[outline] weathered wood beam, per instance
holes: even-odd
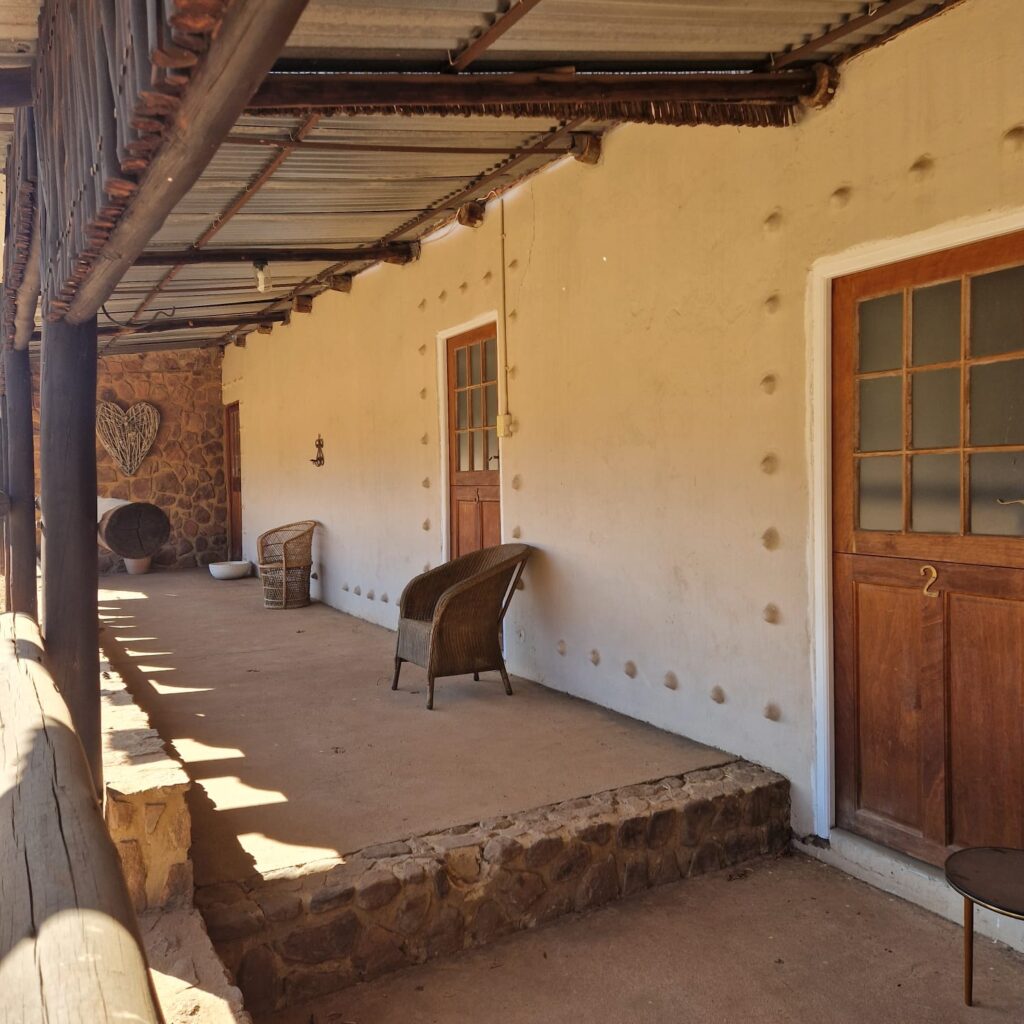
[[[510,6],[491,23],[491,25],[450,58],[447,70],[451,72],[462,72],[538,4],[541,0],[512,0]]]
[[[32,69],[28,67],[22,68],[0,68],[0,108],[10,108],[31,106],[33,102],[32,85]]]
[[[882,19],[920,0],[889,0],[868,13],[848,20],[799,47],[774,57],[771,62],[773,68],[780,69],[801,61],[811,61],[817,59],[822,47],[829,45],[853,33],[864,29]]]
[[[267,77],[246,106],[251,110],[340,109],[355,108],[362,110],[398,108],[405,110],[448,107],[469,110],[475,107],[539,104],[547,105],[628,102],[733,102],[768,101],[795,102],[814,93],[820,80],[812,68],[785,72],[730,74],[605,74],[601,73],[431,74],[344,74],[312,75],[275,73]]]
[[[159,1024],[162,1020],[152,989],[134,914],[117,853],[104,824],[87,765],[66,704],[49,673],[39,663],[44,654],[38,628],[27,616],[6,614],[0,618],[0,789],[4,794],[5,811],[0,817],[0,877],[3,881],[3,897],[0,901],[0,992],[4,993],[0,1018],[12,1022],[70,1022]]]
[[[290,143],[278,138],[246,135],[231,135],[224,140],[225,144],[253,147],[278,148],[287,144],[294,150],[301,151],[388,153],[396,153],[458,155],[507,156],[523,152],[523,147],[447,146],[443,145],[385,144],[355,143],[314,140],[307,140]]]
[[[136,259],[135,265],[141,267],[180,265],[249,263],[266,260],[269,264],[289,262],[323,262],[334,263],[370,261],[382,261],[396,263],[406,263],[418,257],[419,249],[417,243],[393,243],[385,245],[339,248],[279,248],[257,249],[240,248],[220,249],[191,249],[164,253],[160,252],[145,253]]]
[[[211,329],[217,330],[242,325],[274,324],[282,322],[288,317],[286,312],[260,312],[249,314],[236,314],[186,318],[159,318],[137,324],[98,327],[97,334],[99,338],[127,337],[185,331],[201,331]],[[32,336],[32,341],[41,341],[43,332],[35,332]]]
[[[228,7],[218,31],[182,97],[174,119],[174,127],[153,158],[129,204],[112,231],[91,270],[79,286],[64,316],[72,324],[89,322],[183,196],[190,190],[244,110],[248,99],[267,75],[306,5],[306,0],[236,0]]]
[[[287,159],[299,143],[316,125],[321,118],[317,112],[306,116],[295,134],[294,140],[282,144],[278,149],[224,210],[218,213],[207,228],[192,245],[192,249],[202,249],[253,199]],[[159,294],[176,276],[183,266],[177,265],[171,267],[149,291],[132,314],[133,321],[154,301]]]
[[[102,773],[98,646],[95,423],[97,368],[97,326],[95,317],[83,324],[45,323],[43,331],[40,397],[40,464],[43,535],[43,626],[47,649],[47,665],[67,703],[87,757],[97,791],[102,792]]]
[[[37,601],[37,570],[35,516],[35,476],[31,373],[28,349],[5,349],[3,357],[6,393],[7,436],[7,491],[11,504],[8,520],[8,534],[10,550],[11,609],[36,618],[38,614]]]

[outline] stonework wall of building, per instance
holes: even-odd
[[[153,559],[154,568],[188,568],[227,558],[227,496],[224,451],[224,420],[221,396],[221,352],[207,349],[100,357],[96,399],[112,402],[125,410],[141,400],[153,404],[160,412],[160,424],[153,446],[133,476],[125,476],[97,438],[97,497],[151,502],[164,510],[171,521],[170,539]],[[98,559],[100,572],[124,571],[123,560],[100,548]],[[34,366],[34,408],[38,438],[38,366]]]

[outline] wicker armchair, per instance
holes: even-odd
[[[507,695],[512,692],[501,649],[500,626],[532,548],[524,544],[505,544],[468,554],[418,576],[407,585],[400,599],[400,617],[392,689],[397,690],[402,662],[408,661],[425,668],[428,675],[428,709],[433,709],[434,685],[436,677],[472,672],[477,680],[481,671],[499,670]]]
[[[262,534],[257,541],[259,564],[259,575],[263,582],[265,607],[279,609],[303,607],[309,604],[310,577],[312,562],[312,541],[316,521],[301,521],[276,527]]]

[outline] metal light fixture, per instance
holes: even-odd
[[[271,279],[267,260],[257,260],[253,262],[253,267],[256,277],[256,289],[260,294],[265,293],[271,289]]]
[[[325,461],[323,449],[324,447],[324,442],[322,436],[318,434],[318,436],[315,442],[316,456],[309,460],[313,465],[319,467],[323,466]]]

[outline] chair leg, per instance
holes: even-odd
[[[428,710],[433,710],[434,694],[434,687],[435,681],[432,674],[428,674],[428,700],[426,706]]]
[[[504,662],[502,661],[499,667],[499,672],[500,672],[506,694],[510,696],[514,694],[512,690],[508,674]]]
[[[398,686],[400,670],[404,660],[397,656],[395,658],[395,668],[391,687],[392,691],[397,690]]]
[[[474,672],[473,675],[474,681],[479,681],[480,677],[478,672]]]

